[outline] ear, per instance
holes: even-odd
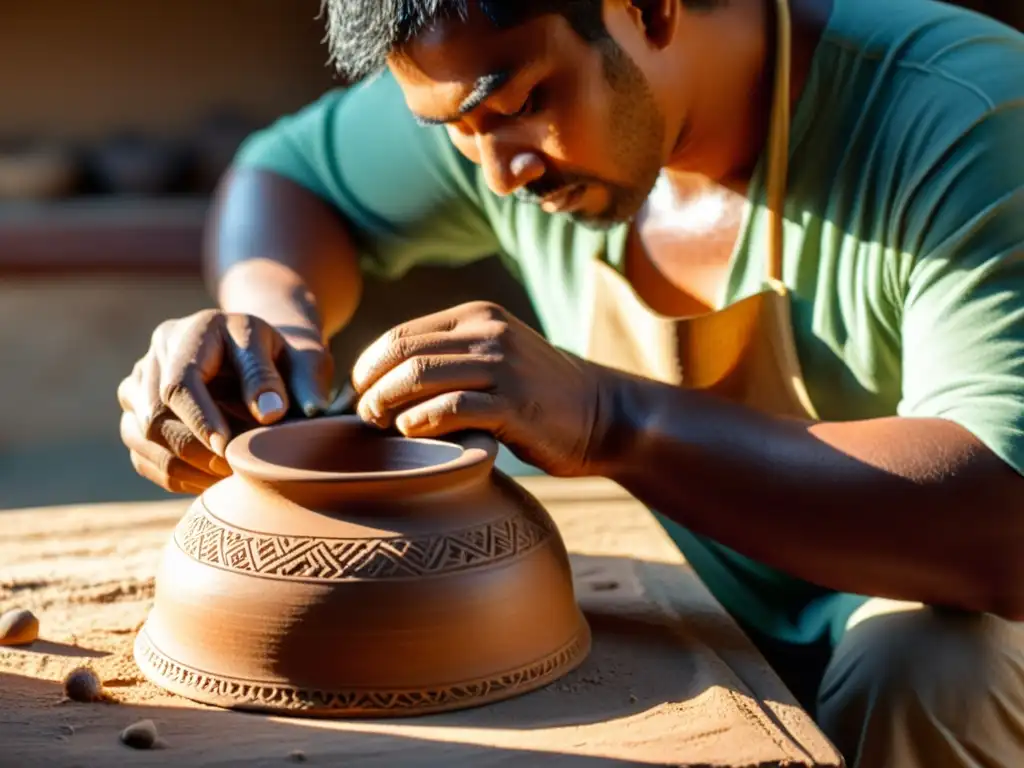
[[[681,3],[680,0],[627,0],[627,12],[652,47],[656,49],[663,49],[670,43],[674,34]]]

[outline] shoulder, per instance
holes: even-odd
[[[1024,100],[1024,34],[988,17],[954,6],[930,0],[834,0],[834,9],[818,50],[830,73],[831,85],[866,109],[883,109],[893,122],[918,116],[918,122],[895,126],[918,133],[929,130],[938,121],[951,131],[961,130],[986,113]]]
[[[846,157],[846,168],[858,178],[846,178],[873,199],[870,205],[886,218],[889,243],[917,258],[977,220],[1006,209],[1024,190],[1024,154],[1020,150],[1024,128],[1024,35],[990,18],[934,0],[835,0],[834,12],[821,44],[815,94],[818,103],[812,131],[834,120],[842,124],[843,143],[834,150]],[[1003,214],[1003,229],[1010,225],[1009,215]]]

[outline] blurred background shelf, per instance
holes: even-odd
[[[0,197],[0,282],[41,274],[199,274],[203,222],[211,186],[210,157],[218,167],[233,153],[232,140],[249,125],[253,130],[312,101],[327,90],[342,85],[329,65],[319,0],[136,0],[128,4],[120,0],[52,0],[45,4],[0,0],[0,46],[4,63],[0,73]],[[151,193],[133,197],[102,194],[111,176],[111,153],[138,178],[149,170]],[[73,165],[74,187],[39,195],[11,195],[11,189],[39,187],[38,174],[52,174],[55,151]],[[50,158],[40,171],[39,152]],[[39,202],[21,202],[20,197],[39,197]]]
[[[86,198],[37,203],[11,203],[0,205],[0,275],[10,278],[16,275],[50,275],[111,273],[130,274],[199,274],[203,227],[209,203],[206,196],[127,200],[123,199]]]

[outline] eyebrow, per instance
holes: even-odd
[[[513,70],[503,70],[479,76],[476,81],[472,90],[462,101],[459,106],[457,115],[443,118],[425,117],[414,113],[414,119],[422,126],[433,126],[456,122],[461,116],[469,113],[505,86],[513,78]]]

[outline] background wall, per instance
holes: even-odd
[[[47,0],[42,2],[0,0],[0,50],[4,67],[0,67],[0,135],[27,134],[76,139],[100,138],[110,130],[131,125],[169,137],[187,132],[210,110],[230,105],[262,119],[271,119],[281,112],[305,104],[334,82],[326,62],[318,0]]]

